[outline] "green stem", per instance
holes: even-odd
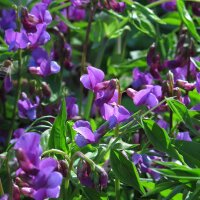
[[[77,157],[81,158],[87,162],[88,162],[91,167],[92,170],[95,170],[96,165],[92,160],[87,157],[81,152],[76,152],[76,154],[75,152],[71,158],[71,161],[70,161],[67,175],[65,181],[65,188],[67,191],[69,187],[69,183],[71,171],[73,167],[73,164]]]
[[[120,200],[120,181],[117,177],[115,180],[115,190],[116,200]]]
[[[6,143],[6,148],[9,144],[11,139],[14,126],[17,114],[17,107],[18,101],[20,97],[21,92],[22,80],[22,52],[20,48],[18,51],[18,78],[18,80],[17,91],[14,104],[13,114],[12,116],[10,128],[8,132],[8,135]]]
[[[62,151],[57,149],[50,149],[52,150],[48,150],[44,152],[43,151],[42,157],[46,156],[47,155],[52,153],[62,155],[68,162],[69,163],[70,163],[70,159],[65,152]]]
[[[97,2],[95,2],[93,8],[91,4],[90,9],[90,15],[88,24],[86,32],[85,41],[83,45],[83,50],[81,64],[81,76],[83,75],[85,70],[86,64],[87,53],[88,47],[89,37],[91,29],[92,22],[97,8]],[[81,116],[83,96],[83,86],[81,83],[80,88],[80,94],[79,111],[79,115]]]
[[[0,178],[0,196],[4,195],[4,192],[1,180]]]
[[[89,91],[88,95],[87,104],[85,108],[85,119],[88,120],[90,116],[92,106],[94,95],[95,94],[91,91]]]

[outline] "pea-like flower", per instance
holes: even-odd
[[[39,75],[44,77],[48,76],[52,74],[58,73],[60,70],[60,66],[56,63],[58,62],[52,61],[48,56],[48,54],[44,49],[40,48],[36,48],[38,49],[34,49],[32,53],[32,56],[29,62],[29,71],[33,74]]]
[[[133,73],[132,71],[133,80],[132,87],[137,90],[138,89],[139,89],[144,85],[149,85],[153,83],[153,78],[151,74],[149,73],[140,72],[138,68],[134,68]]]
[[[134,163],[134,164],[138,166],[142,173],[147,173],[151,175],[155,180],[159,180],[161,178],[159,173],[158,173],[151,168],[154,167],[155,167],[153,161],[155,160],[159,160],[159,161],[162,159],[156,156],[149,156],[145,154],[140,154],[134,153],[132,156],[132,160]]]
[[[81,183],[82,184],[87,187],[92,188],[94,188],[98,190],[101,190],[107,187],[108,180],[108,176],[106,172],[103,168],[99,167],[95,167],[95,171],[94,169],[93,171],[89,163],[83,160],[80,160],[78,164],[77,172],[77,176]]]
[[[161,99],[162,95],[162,90],[161,86],[157,85],[153,86],[154,85],[146,85],[146,88],[139,91],[138,92],[134,90],[129,88],[127,91],[127,94],[132,98],[134,103],[136,106],[145,105],[149,108],[153,108],[154,107],[158,104],[160,99]]]
[[[22,28],[20,32],[16,32],[12,29],[7,29],[5,32],[5,40],[6,42],[9,46],[9,50],[13,50],[14,51],[18,49],[33,48],[35,48],[41,45],[43,45],[50,40],[50,36],[48,32],[46,30],[46,24],[37,24],[36,27],[36,32],[32,33],[28,33],[23,29]]]
[[[16,183],[20,189],[21,193],[25,195],[33,198],[36,200],[42,200],[48,198],[58,198],[60,191],[60,186],[62,182],[62,176],[59,172],[55,171],[58,165],[57,161],[52,158],[46,158],[42,160],[40,158],[42,151],[40,144],[40,135],[36,133],[30,132],[21,136],[17,141],[14,147],[19,165],[20,168],[17,171]]]
[[[27,10],[28,9],[23,8],[22,11],[22,23],[25,30],[29,33],[29,32],[33,33],[37,31],[36,25],[37,26],[39,24],[45,24],[47,25],[51,23],[52,19],[50,12],[47,10],[48,6],[48,4],[44,3],[39,3],[35,5],[30,12],[29,14]]]
[[[22,98],[18,100],[18,113],[20,118],[28,119],[32,120],[36,119],[36,110],[38,106],[40,101],[39,97],[36,96],[35,98],[35,102],[31,101],[24,92],[23,94],[22,92]]]
[[[79,110],[78,105],[76,103],[76,98],[72,97],[67,97],[66,100],[67,113],[67,117],[68,119],[72,119],[77,116],[78,116]]]
[[[85,74],[81,76],[80,80],[82,83],[84,87],[90,90],[94,91],[95,86],[99,83],[102,82],[105,76],[104,72],[101,70],[91,66],[88,66],[87,69],[88,74]]]
[[[179,132],[176,137],[176,140],[191,141],[192,141],[192,140],[188,131],[184,132]]]
[[[11,9],[3,9],[1,13],[2,17],[1,15],[0,24],[0,29],[6,30],[9,29],[14,29],[15,31],[16,27],[16,14],[15,10]]]

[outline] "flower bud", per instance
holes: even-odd
[[[195,89],[195,83],[188,83],[188,81],[186,81],[178,79],[176,83],[178,87],[179,87],[187,91],[191,91]]]
[[[51,96],[51,90],[49,86],[46,82],[42,82],[42,91],[44,96],[48,98]]]
[[[102,168],[98,166],[95,167],[95,171],[92,171],[91,166],[86,161],[82,160],[80,160],[78,165],[77,172],[77,176],[81,183],[82,184],[86,186],[86,187],[95,188],[98,190],[101,190],[107,187],[108,177],[108,176],[105,170]]]
[[[58,162],[58,166],[56,170],[56,171],[60,172],[63,176],[64,177],[66,177],[68,172],[68,167],[66,163],[67,162],[63,160],[59,160]]]

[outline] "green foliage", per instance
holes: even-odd
[[[50,133],[49,142],[49,149],[51,149],[53,148],[65,151],[67,151],[68,148],[66,142],[66,118],[67,120],[66,105],[65,100],[62,100],[61,108],[60,113],[56,118],[54,122],[53,126]]]
[[[143,187],[140,181],[139,176],[139,175],[135,166],[133,163],[134,162],[129,161],[120,151],[115,150],[111,150],[110,155],[111,165],[114,173],[116,177],[120,179],[120,181],[126,185],[131,186],[135,189],[142,193],[144,193],[145,192]]]

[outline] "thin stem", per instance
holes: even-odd
[[[86,64],[87,54],[89,38],[90,33],[91,29],[92,22],[97,8],[97,2],[95,2],[93,8],[91,4],[90,9],[90,15],[88,24],[86,32],[85,41],[83,45],[83,50],[81,64],[81,76],[83,75],[85,70]],[[82,108],[83,94],[83,86],[81,83],[80,88],[80,97],[79,114],[81,115]]]
[[[9,144],[11,139],[14,126],[15,120],[16,120],[17,112],[16,114],[17,110],[17,107],[18,101],[20,97],[22,81],[22,51],[20,48],[18,51],[18,80],[17,91],[15,99],[13,113],[11,121],[11,125],[10,128],[8,132],[8,136],[7,138],[5,147],[7,147]],[[18,7],[16,7],[17,15],[17,28],[19,32],[21,27],[20,14],[20,8],[21,10],[20,6]]]
[[[88,95],[87,104],[85,108],[85,119],[88,120],[90,116],[92,105],[94,97],[94,93],[91,91],[89,91]]]
[[[18,51],[18,78],[18,80],[17,91],[14,104],[13,114],[12,116],[10,128],[8,132],[8,135],[6,143],[6,147],[7,147],[11,139],[14,126],[17,114],[17,107],[18,101],[20,97],[21,92],[22,80],[22,52],[20,48]]]
[[[120,200],[120,181],[117,177],[115,180],[115,190],[116,200]]]
[[[4,192],[1,180],[0,178],[0,196],[4,195]]]
[[[71,161],[69,162],[69,166],[67,175],[65,181],[65,188],[67,191],[69,187],[69,183],[71,171],[73,167],[73,164],[77,157],[81,158],[86,161],[90,164],[92,170],[95,170],[96,165],[92,160],[87,157],[81,152],[76,152],[76,154],[75,152],[71,158]]]
[[[62,155],[68,162],[69,163],[70,163],[70,159],[66,153],[60,150],[56,149],[50,149],[52,150],[48,150],[44,152],[43,151],[42,157],[46,156],[47,155],[52,153]]]

